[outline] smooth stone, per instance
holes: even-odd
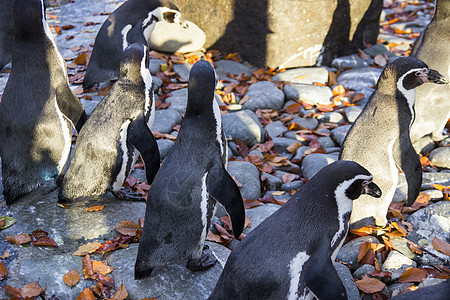
[[[241,193],[244,198],[251,200],[260,198],[260,189],[261,191],[259,176],[259,171],[256,166],[249,162],[243,161],[230,161],[227,168],[230,175],[235,177],[243,185],[240,188]]]
[[[170,108],[166,109],[158,110],[155,111],[155,117],[152,129],[153,130],[163,133],[167,133],[167,134],[173,131],[173,126],[181,123],[182,119],[180,112]]]
[[[334,154],[328,154],[314,153],[306,156],[303,160],[301,166],[301,170],[304,178],[311,178],[319,171],[324,167],[338,160],[338,155]]]
[[[424,155],[428,152],[429,152],[436,148],[436,145],[432,138],[428,135],[421,138],[415,142],[413,143],[413,147],[420,153]]]
[[[283,106],[285,99],[284,93],[272,82],[268,81],[262,81],[251,84],[246,94],[249,98],[243,105],[243,109],[249,109],[255,111],[258,109],[268,109],[281,110]]]
[[[360,294],[355,282],[350,271],[348,267],[338,262],[333,262],[333,264],[343,284],[347,294],[347,299],[350,300],[360,300]]]
[[[172,95],[166,98],[166,103],[170,103],[170,109],[175,110],[182,113],[183,114],[185,114],[186,110],[187,103],[188,89],[186,88],[181,88],[183,89],[175,90],[170,92]]]
[[[287,165],[285,165],[274,167],[275,170],[279,170],[287,172],[294,174],[300,174],[301,172],[301,170],[299,166],[295,164],[291,163]]]
[[[249,233],[260,224],[268,217],[271,215],[281,207],[280,205],[272,203],[268,203],[266,204],[264,203],[260,205],[249,209],[245,209],[246,217],[250,218],[252,224],[250,228],[244,229],[244,233],[247,234]]]
[[[441,141],[439,143],[440,147],[450,146],[450,136],[448,137],[447,137]]]
[[[394,238],[390,238],[390,240],[392,244],[394,249],[398,251],[405,256],[411,259],[416,260],[417,260],[417,255],[412,252],[409,247],[409,244],[407,243],[405,238],[401,237],[392,237]]]
[[[149,59],[149,70],[152,75],[154,75],[158,72],[161,72],[161,64],[167,64],[167,62],[163,60],[156,58],[153,58]]]
[[[273,141],[275,150],[280,154],[290,154],[290,152],[286,149],[293,144],[298,143],[298,141],[294,139],[283,137],[276,137],[271,140]]]
[[[336,145],[333,140],[329,137],[320,137],[316,140],[321,144],[321,147],[325,149],[333,147],[336,147]]]
[[[309,104],[314,105],[322,104],[327,105],[331,103],[332,91],[328,86],[321,86],[302,84],[289,84],[284,87],[284,92],[288,100],[295,100],[302,101]]]
[[[329,147],[331,148],[327,148],[325,149],[327,154],[332,153],[336,153],[337,151],[338,155],[341,150],[341,148],[339,147]]]
[[[307,146],[303,146],[297,149],[295,154],[294,159],[300,159],[304,156],[306,151],[310,149],[311,148]]]
[[[430,153],[429,158],[432,163],[436,166],[440,168],[445,168],[450,169],[450,147],[440,147],[436,149],[435,149]]]
[[[159,78],[155,76],[152,76],[152,90],[156,93],[162,85],[163,84],[162,79]]]
[[[406,44],[406,46],[408,46],[413,43],[414,43],[414,40],[400,37],[394,35],[386,34],[379,34],[377,38],[382,39],[388,42],[389,43],[396,43],[400,45],[402,44]],[[397,45],[396,47],[398,47]]]
[[[283,122],[279,121],[275,121],[275,122],[269,124],[264,127],[265,130],[271,138],[277,137],[282,135],[285,132],[289,130],[284,126]]]
[[[362,277],[362,276],[366,274],[367,275],[371,273],[376,270],[374,266],[373,265],[365,264],[364,264],[354,271],[353,276],[354,279],[356,279],[360,280]]]
[[[392,273],[390,279],[393,281],[397,280],[408,268],[412,267],[416,267],[417,264],[414,261],[400,253],[400,252],[394,250],[389,253],[389,254],[385,261],[381,267],[382,271],[387,271]]]
[[[248,156],[252,155],[256,156],[254,155],[261,157],[262,159],[264,155],[263,154],[261,151],[255,149],[251,151],[250,151],[248,155],[250,155]]]
[[[267,189],[270,190],[279,190],[283,183],[281,179],[275,176],[263,172],[261,175],[263,177],[267,178]]]
[[[331,131],[331,136],[336,143],[341,147],[347,134],[351,126],[352,125],[344,125],[336,128]]]
[[[201,49],[205,43],[206,39],[206,35],[197,25],[190,21],[186,21],[188,26],[186,29],[176,23],[162,22],[157,22],[150,34],[150,35],[147,41],[149,44],[149,48],[161,52],[171,53],[180,52],[190,52]]]
[[[360,68],[369,66],[369,63],[361,58],[356,54],[352,54],[352,55],[345,56],[336,58],[332,61],[330,65],[335,68],[339,69],[344,68]]]
[[[353,239],[342,246],[337,255],[336,260],[348,263],[352,268],[352,270],[356,270],[361,265],[357,261],[360,246],[365,242],[379,243],[378,239],[372,236],[364,236]]]
[[[285,102],[283,106],[283,109],[285,109],[289,106],[293,104],[297,104],[298,102],[293,100],[289,100]],[[283,116],[287,116],[291,115],[286,113],[284,114],[283,115]],[[299,114],[300,112],[300,111],[304,110],[303,106],[302,108],[301,106],[300,109]]]
[[[338,76],[337,81],[338,84],[342,84],[345,88],[350,89],[355,91],[364,87],[371,87],[375,86],[382,71],[383,70],[370,67],[362,68],[351,69],[343,72]]]
[[[192,67],[192,65],[187,62],[183,63],[185,64],[173,64],[173,70],[179,75],[181,79],[188,81],[189,79],[189,74]]]
[[[157,142],[160,154],[160,160],[162,161],[167,155],[171,149],[174,143],[173,141],[165,139],[158,139]]]
[[[305,118],[297,116],[294,116],[292,121],[290,122],[292,123],[296,123],[302,128],[313,130],[317,128],[319,124],[319,121],[315,118]]]
[[[344,123],[344,118],[342,114],[337,111],[332,111],[334,112],[326,112],[322,114],[317,117],[318,119],[321,123],[328,123],[341,124],[343,121]]]
[[[302,181],[296,180],[291,182],[282,184],[281,189],[283,191],[289,191],[294,190],[296,191],[300,189],[304,184]]]
[[[442,191],[434,189],[435,190],[428,190],[422,191],[422,193],[430,195],[430,200],[434,202],[443,200],[444,194],[443,195]]]
[[[365,53],[373,57],[374,57],[380,54],[385,54],[389,56],[395,56],[396,54],[390,51],[388,46],[383,44],[376,44],[372,46],[363,50]]]
[[[394,283],[388,286],[388,290],[392,293],[392,297],[402,294],[406,293],[407,288],[412,285],[414,284],[412,283]]]
[[[425,189],[430,189],[435,188],[431,185],[433,184],[440,184],[446,186],[450,185],[450,172],[423,172],[423,177],[422,188]]]
[[[358,106],[350,106],[345,108],[344,107],[343,111],[346,118],[349,123],[353,123],[362,111],[362,107]]]
[[[253,111],[249,110],[243,110],[236,112],[222,115],[222,121],[223,129],[226,135],[234,140],[238,139],[244,142],[250,147],[256,144],[264,142],[264,130],[258,118]]]
[[[253,72],[257,68],[252,68],[247,66],[244,64],[231,60],[216,60],[218,61],[214,61],[215,69],[216,72],[219,77],[220,81],[228,78],[226,73],[237,75],[241,73],[245,74],[249,76],[252,76]]]
[[[294,131],[286,131],[283,136],[286,138],[293,139],[299,142],[300,144],[307,143],[306,139],[302,136]]]
[[[272,78],[272,80],[276,80],[293,83],[309,84],[313,84],[315,82],[325,84],[328,82],[328,70],[323,67],[313,67],[309,68],[297,68],[289,69],[281,73],[276,74]]]

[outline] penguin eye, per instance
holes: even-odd
[[[171,23],[175,23],[174,22],[176,18],[176,13],[172,12],[165,12],[163,13],[163,17],[167,22]]]
[[[419,77],[423,76],[427,74],[427,69],[423,69],[419,71],[417,71],[415,72],[415,76],[418,77]]]

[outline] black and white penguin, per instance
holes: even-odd
[[[15,38],[12,62],[12,70],[0,104],[0,154],[2,161],[2,173],[5,201],[10,204],[20,197],[36,188],[44,181],[57,178],[63,170],[68,160],[72,141],[72,126],[79,130],[86,119],[86,114],[80,102],[70,89],[64,60],[57,48],[55,41],[45,20],[45,10],[42,0],[15,0],[13,6],[13,14],[15,30]]]
[[[217,77],[211,63],[202,60],[194,64],[190,72],[188,88],[188,100],[186,112],[176,141],[163,163],[150,189],[147,203],[144,226],[139,246],[135,267],[135,278],[139,279],[150,276],[155,267],[166,265],[184,259],[188,259],[187,266],[192,271],[206,270],[216,262],[202,252],[207,233],[218,202],[223,204],[231,218],[234,236],[239,237],[243,229],[245,214],[242,197],[236,184],[226,170],[227,146],[221,123],[221,116],[218,104],[214,98],[214,94]]]
[[[411,55],[425,62],[431,68],[436,70],[448,78],[450,78],[450,49],[449,45],[450,35],[450,1],[446,0],[437,0],[435,12],[433,19],[419,38],[414,47]],[[450,117],[450,85],[443,85],[423,86],[416,88],[415,116],[410,135],[413,143],[426,134],[432,133],[433,140],[442,140],[444,137],[442,133],[447,122]]]
[[[109,92],[93,111],[83,128],[79,133],[71,161],[65,176],[58,196],[60,202],[67,202],[79,197],[103,194],[109,191],[114,193],[118,192],[134,166],[139,152],[145,164],[146,175],[148,183],[152,182],[159,168],[160,162],[159,150],[155,139],[150,129],[154,120],[155,101],[152,89],[152,78],[148,68],[148,54],[147,47],[141,44],[132,44],[125,49],[122,55],[119,80],[115,83]]]
[[[384,226],[387,221],[386,216],[389,205],[393,198],[398,181],[398,167],[404,172],[408,186],[408,192],[407,201],[408,205],[412,204],[418,196],[422,181],[421,164],[419,158],[412,145],[409,137],[410,127],[414,119],[415,88],[426,82],[443,83],[447,81],[436,71],[428,68],[426,64],[414,57],[402,57],[387,65],[380,76],[375,90],[361,113],[355,121],[349,131],[343,144],[339,159],[355,161],[367,169],[374,176],[374,180],[381,188],[383,196],[375,201],[369,197],[364,195],[354,202],[353,210],[350,223],[360,222],[353,226],[367,225],[374,222],[379,226]]]
[[[270,216],[245,237],[231,253],[220,277],[209,299],[314,299],[347,299],[345,289],[333,265],[335,259],[347,235],[352,202],[362,194],[380,198],[381,192],[379,188],[372,180],[372,174],[355,162],[341,160],[324,167],[290,198],[286,204]]]
[[[119,76],[120,58],[121,53],[129,44],[136,43],[140,43],[146,45],[151,33],[157,22],[163,22],[176,23],[183,27],[188,25],[183,19],[179,10],[174,4],[167,0],[129,0],[113,12],[103,24],[95,40],[92,54],[84,77],[83,86],[86,91],[97,83],[115,79]]]
[[[12,0],[2,0],[0,3],[0,70],[7,64],[12,60],[12,52],[14,36],[14,26],[12,12]]]

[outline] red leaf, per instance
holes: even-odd
[[[32,244],[36,246],[43,246],[58,247],[57,243],[52,239],[47,237],[42,237],[37,240],[33,241]]]
[[[398,280],[398,282],[406,283],[407,282],[420,282],[426,277],[427,273],[425,270],[420,269],[412,267],[410,267],[402,274]]]

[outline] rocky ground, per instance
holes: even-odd
[[[243,232],[249,232],[287,201],[292,193],[298,189],[322,167],[336,160],[346,133],[366,103],[384,65],[399,56],[408,54],[412,43],[430,20],[433,6],[429,1],[418,1],[421,5],[394,0],[385,2],[379,43],[351,56],[335,59],[331,66],[282,70],[259,69],[242,62],[236,54],[225,55],[217,51],[197,52],[183,55],[167,55],[153,52],[150,66],[159,96],[153,129],[163,159],[175,140],[185,111],[187,92],[186,83],[191,65],[202,56],[213,61],[220,80],[216,97],[221,107],[224,131],[229,138],[229,171],[238,183],[246,205],[246,214],[252,225]],[[133,274],[138,239],[140,234],[139,218],[144,217],[145,203],[118,200],[109,195],[95,199],[81,200],[66,207],[57,207],[57,192],[44,186],[8,209],[3,205],[0,214],[13,217],[17,223],[0,231],[0,254],[7,271],[6,280],[1,281],[0,299],[5,299],[15,294],[11,287],[20,288],[37,280],[40,287],[45,287],[44,298],[74,299],[88,288],[108,299],[108,292],[120,294],[126,288],[130,300],[156,296],[160,299],[206,299],[214,287],[229,253],[240,242],[228,234],[224,210],[219,210],[208,237],[211,252],[220,262],[207,272],[193,273],[186,269],[183,262],[160,269],[149,279],[135,281]],[[450,275],[449,267],[450,207],[448,200],[450,181],[450,138],[437,142],[425,136],[414,145],[422,156],[424,175],[421,197],[410,207],[404,206],[406,183],[402,176],[388,215],[390,222],[386,229],[367,227],[353,231],[337,257],[336,267],[347,289],[349,299],[386,298],[404,291],[441,282]],[[72,89],[80,98],[89,114],[110,88],[110,83],[102,83],[97,89],[84,94],[80,85],[96,33],[107,16],[121,1],[76,0],[66,5],[53,7],[47,10],[59,49],[66,59]],[[145,198],[148,189],[142,167],[139,163],[124,187],[124,193],[133,193]],[[15,245],[7,241],[5,237],[32,233],[34,242]],[[70,288],[63,276],[74,269],[81,275],[80,281]],[[44,230],[59,247],[49,247],[50,241],[37,242],[43,235],[37,229]],[[8,78],[8,67],[0,75],[0,95]],[[88,249],[78,255],[71,254],[86,243]],[[16,293],[24,293],[37,286],[27,286]],[[111,268],[101,265],[100,261],[106,261]],[[122,223],[125,219],[137,223]],[[96,262],[90,264],[87,257]]]

